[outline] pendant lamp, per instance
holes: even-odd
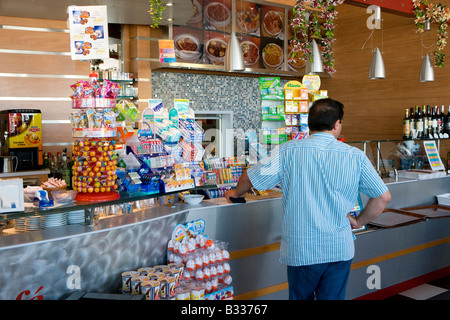
[[[379,49],[375,48],[373,52],[373,54],[369,71],[369,79],[384,79],[385,77],[385,70],[383,58]]]
[[[244,62],[243,53],[239,42],[235,33],[236,32],[232,32],[227,47],[225,57],[225,71],[241,71],[245,70],[245,66]]]
[[[311,43],[312,45],[312,52],[311,58],[312,56],[312,63],[311,61],[307,61],[305,68],[306,75],[307,74],[311,74],[320,73],[324,71],[322,57],[316,41],[314,38]]]
[[[430,58],[428,54],[426,54],[423,59],[421,67],[420,72],[419,78],[420,82],[430,82],[434,81],[434,70]]]

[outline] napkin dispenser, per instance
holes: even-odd
[[[0,213],[24,211],[24,202],[23,183],[23,179],[7,179],[5,180],[0,180]]]

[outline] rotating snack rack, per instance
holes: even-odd
[[[85,97],[81,94],[72,97],[72,108],[78,112],[71,112],[72,130],[72,138],[79,138],[74,142],[72,155],[73,163],[72,169],[73,175],[72,181],[73,187],[77,192],[75,200],[85,202],[94,202],[120,199],[120,194],[116,191],[118,187],[116,181],[117,177],[116,172],[117,165],[116,144],[115,138],[117,133],[115,123],[116,115],[112,109],[116,106],[116,96],[112,90],[120,88],[117,84],[110,82],[108,84],[112,89],[109,93],[108,97]],[[81,86],[80,83],[85,86],[84,91],[89,90],[89,83],[79,81],[76,85],[72,86],[75,92]],[[104,87],[94,81],[91,87],[96,88],[101,92],[106,93]]]

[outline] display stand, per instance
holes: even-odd
[[[116,122],[117,114],[113,109],[116,105],[116,99],[119,86],[112,82],[108,81],[102,86],[94,79],[92,82],[80,81],[71,86],[74,91],[72,98],[72,108],[78,111],[71,113],[72,137],[81,139],[74,142],[72,153],[73,157],[73,164],[72,168],[73,176],[72,181],[73,187],[77,194],[74,200],[84,202],[99,202],[119,199],[120,195],[117,191],[116,175],[117,161],[115,138],[117,134]],[[95,98],[89,97],[86,93],[94,94]],[[104,94],[104,96],[97,95]]]
[[[284,107],[286,115],[285,121],[286,131],[290,139],[300,139],[308,137],[308,121],[309,99],[309,89],[304,87],[299,81],[291,81],[286,83],[283,89],[284,91]]]
[[[285,113],[283,103],[284,102],[283,91],[280,84],[280,77],[264,77],[259,79],[259,86],[261,97],[261,110],[262,114],[261,118],[262,136],[262,143],[269,145],[276,145],[287,141],[287,136],[285,133],[284,125],[285,121]]]

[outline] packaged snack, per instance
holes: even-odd
[[[106,109],[103,114],[103,126],[107,128],[115,128],[116,126],[116,119],[117,115],[114,111],[110,109]]]
[[[73,128],[80,128],[82,115],[80,113],[72,112],[70,114],[70,119],[72,127]]]
[[[87,118],[88,126],[86,127],[91,128],[95,128],[94,114],[94,110],[93,109],[89,109],[87,110],[86,110],[85,114]]]
[[[103,112],[99,111],[95,111],[93,114],[94,120],[94,128],[102,128],[103,122]]]

